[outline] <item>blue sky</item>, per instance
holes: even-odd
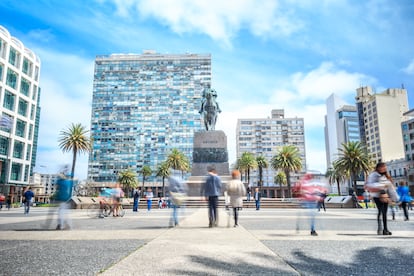
[[[237,118],[265,118],[270,116],[271,109],[284,108],[287,117],[303,117],[305,121],[305,133],[308,169],[326,171],[323,126],[326,112],[325,101],[331,93],[335,93],[350,103],[354,103],[355,89],[362,85],[371,85],[378,93],[387,88],[406,86],[411,109],[414,105],[412,93],[414,89],[414,2],[409,0],[389,1],[269,0],[118,0],[57,1],[29,0],[22,1],[1,0],[0,5],[0,24],[39,56],[42,62],[41,79],[42,96],[41,101],[42,110],[37,165],[37,171],[53,173],[62,165],[71,163],[71,155],[60,151],[57,141],[59,133],[73,122],[83,124],[89,128],[93,78],[93,65],[95,56],[116,53],[141,53],[146,49],[153,49],[160,53],[212,53],[212,86],[218,91],[218,100],[223,111],[219,116],[216,128],[224,130],[228,138],[230,161],[235,161],[235,131]],[[87,157],[80,155],[75,173],[80,180],[87,177]]]

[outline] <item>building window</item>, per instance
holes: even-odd
[[[5,137],[1,136],[0,137],[0,154],[4,155],[8,155],[9,143],[9,139]]]
[[[33,65],[32,62],[31,62],[26,58],[24,58],[23,61],[23,65],[22,69],[23,73],[24,73],[30,77],[31,77],[33,68],[32,69]]]
[[[31,150],[31,146],[29,143],[27,146],[26,156],[26,160],[29,161],[30,160]]]
[[[6,84],[10,87],[14,89],[18,88],[17,87],[17,80],[18,74],[12,70],[10,69],[8,69],[7,73]]]
[[[4,40],[0,39],[0,57],[2,57],[4,59],[6,56],[6,42]]]
[[[2,82],[3,78],[3,69],[4,67],[1,63],[0,66],[0,84]]]
[[[23,155],[24,143],[19,141],[15,141],[14,143],[13,156],[15,158],[23,159]]]
[[[19,181],[21,177],[22,164],[21,166],[21,164],[13,163],[12,166],[10,179],[15,181]]]
[[[18,119],[16,123],[16,132],[15,134],[20,137],[24,138],[25,134],[26,123],[23,121]]]
[[[20,60],[20,56],[19,52],[12,47],[10,47],[9,56],[9,63],[14,66],[17,67],[19,67]]]
[[[28,104],[25,100],[20,99],[19,101],[18,108],[18,114],[19,114],[26,117],[27,116],[27,112]]]
[[[9,91],[6,90],[4,97],[3,107],[8,109],[12,111],[14,111],[15,103],[15,95]]]
[[[20,93],[24,94],[25,96],[29,96],[30,88],[30,82],[27,80],[23,78],[21,78],[20,87]]]

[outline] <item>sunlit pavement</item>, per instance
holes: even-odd
[[[378,273],[392,275],[414,275],[411,262],[414,251],[414,225],[412,221],[404,221],[400,210],[393,221],[389,213],[389,226],[392,236],[378,236],[376,232],[376,209],[329,209],[325,212],[316,212],[316,229],[319,235],[315,237],[310,235],[308,210],[290,209],[243,209],[240,213],[240,227],[234,228],[225,210],[220,210],[219,228],[208,228],[207,209],[183,209],[181,224],[175,228],[169,228],[171,209],[140,210],[137,214],[127,209],[125,217],[89,218],[85,210],[70,210],[72,230],[54,230],[57,224],[57,209],[33,207],[28,215],[23,215],[23,207],[0,211],[0,236],[2,257],[0,263],[3,275],[95,275],[101,273],[108,275],[374,275]]]

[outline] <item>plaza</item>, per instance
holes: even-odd
[[[207,208],[188,208],[183,210],[180,225],[174,228],[169,228],[170,209],[139,210],[136,214],[128,210],[123,218],[89,218],[84,210],[70,210],[72,230],[56,232],[56,210],[43,207],[33,207],[27,217],[23,213],[23,207],[0,211],[0,234],[2,257],[0,263],[3,275],[269,275],[414,275],[411,261],[413,256],[414,225],[412,221],[403,221],[402,212],[397,212],[396,220],[389,219],[389,226],[393,236],[376,236],[376,209],[330,209],[316,214],[318,236],[310,236],[308,212],[301,209],[264,209],[257,211],[251,208],[244,208],[240,213],[240,227],[233,227],[232,220],[228,225],[227,212],[221,207],[218,227],[208,229]],[[45,225],[49,218],[52,222],[46,229]],[[297,232],[296,227],[298,221],[300,226]]]

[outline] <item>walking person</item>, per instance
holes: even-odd
[[[154,196],[151,188],[148,188],[146,194],[147,206],[147,210],[150,211],[151,211],[152,205],[152,200]]]
[[[404,181],[400,181],[399,186],[397,189],[397,192],[400,198],[401,206],[403,210],[405,219],[403,220],[407,221],[409,220],[408,207],[408,206],[412,200],[411,195],[410,197],[409,189],[406,182]]]
[[[363,194],[365,206],[366,209],[370,208],[369,207],[370,199],[370,195],[369,191],[365,190]]]
[[[317,208],[318,206],[318,213],[322,207],[325,213],[326,212],[325,201],[325,197],[326,199],[327,195],[326,191],[322,191],[319,193],[319,197],[320,197],[318,201]]]
[[[367,179],[366,188],[370,193],[378,209],[377,220],[378,227],[377,232],[378,235],[392,235],[392,232],[389,231],[387,223],[387,215],[388,205],[391,201],[398,202],[397,194],[392,183],[392,178],[387,172],[387,168],[385,163],[379,162],[376,166],[375,171],[370,173]],[[382,226],[381,223],[381,217],[382,219]]]
[[[120,207],[119,207],[121,202],[121,198],[124,197],[124,193],[120,186],[120,183],[116,183],[116,185],[114,189],[112,189],[112,201],[113,207],[112,205],[113,211],[113,217],[117,217],[120,216],[119,211]]]
[[[6,199],[5,195],[2,193],[0,193],[0,210],[2,210],[4,204]]]
[[[259,188],[255,188],[254,196],[256,208],[256,210],[260,210],[261,193],[259,190]]]
[[[221,180],[217,174],[214,166],[208,166],[208,175],[205,182],[201,187],[201,195],[205,197],[208,201],[209,217],[209,228],[218,226],[218,209],[217,211],[218,203],[218,198],[221,193],[222,185]]]
[[[243,198],[246,194],[246,190],[244,185],[240,180],[240,171],[236,170],[235,169],[232,173],[232,179],[227,185],[225,190],[230,198],[230,206],[231,206],[233,210],[234,222],[234,227],[237,227],[238,225],[239,210],[243,207]]]
[[[172,199],[172,208],[173,208],[171,217],[170,222],[170,227],[178,226],[179,224],[179,217],[178,213],[179,209],[184,207],[183,206],[184,200],[187,194],[187,190],[188,190],[186,183],[177,177],[173,176],[168,177],[169,185],[168,189]]]
[[[24,193],[23,195],[24,199],[24,214],[28,215],[29,214],[30,206],[32,200],[34,196],[34,192],[33,194],[31,187],[28,187]]]
[[[139,204],[140,192],[141,191],[136,188],[133,191],[133,212],[138,212]]]
[[[8,195],[6,201],[6,206],[8,210],[10,210],[12,202],[12,196],[10,195]]]

